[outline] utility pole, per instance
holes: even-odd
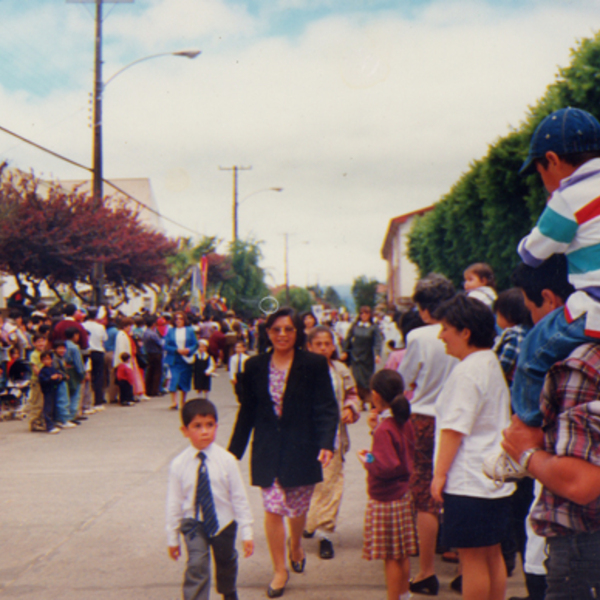
[[[93,169],[92,192],[96,206],[100,208],[103,198],[103,183],[102,102],[103,87],[102,76],[102,9],[103,3],[133,3],[134,0],[65,0],[69,3],[92,3],[96,5],[95,20],[95,40],[93,118]],[[104,262],[98,259],[93,266],[91,276],[94,302],[96,306],[100,306],[104,300]]]
[[[238,239],[238,171],[243,170],[251,170],[253,166],[245,167],[235,166],[228,168],[219,167],[219,170],[229,171],[233,171],[233,205],[232,209],[233,217],[233,224],[232,239],[235,243]]]

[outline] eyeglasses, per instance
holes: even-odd
[[[288,334],[296,331],[294,327],[289,326],[287,327],[273,327],[269,330],[271,331],[275,334],[279,334],[284,333]]]

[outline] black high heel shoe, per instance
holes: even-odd
[[[288,542],[288,556],[291,568],[296,573],[300,573],[304,572],[305,567],[306,563],[306,556],[305,554],[301,561],[293,561],[291,551],[291,544],[289,539]]]
[[[278,588],[274,588],[270,585],[268,586],[267,593],[267,597],[271,598],[275,598],[283,596],[285,589],[286,586],[289,580],[289,573],[288,571],[286,581],[282,587]]]
[[[410,581],[409,586],[410,592],[420,594],[429,595],[433,596],[438,595],[439,589],[439,582],[436,576],[433,575],[417,582]]]

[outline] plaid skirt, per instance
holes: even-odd
[[[365,517],[365,525],[363,551],[363,558],[368,560],[379,559],[399,559],[418,554],[418,541],[416,527],[416,512],[413,505],[411,494],[407,492],[401,499],[388,502],[382,502],[371,499],[368,500]]]

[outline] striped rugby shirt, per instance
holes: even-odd
[[[589,161],[582,165],[570,176],[562,180],[558,189],[553,193],[533,230],[519,243],[518,252],[522,260],[529,266],[536,267],[553,254],[566,254],[568,265],[569,280],[576,290],[567,300],[565,311],[566,318],[570,322],[586,314],[585,332],[588,336],[600,338],[600,157]]]

